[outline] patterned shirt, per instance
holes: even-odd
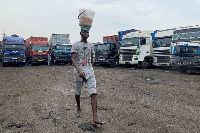
[[[94,45],[90,43],[86,43],[82,42],[79,41],[79,42],[74,43],[72,46],[71,52],[73,53],[77,53],[77,57],[76,60],[79,67],[84,73],[86,77],[87,80],[90,76],[94,76],[94,73],[91,61],[91,54],[94,53]],[[79,77],[79,75],[75,67],[74,70],[74,80],[77,81],[82,81],[83,79]]]

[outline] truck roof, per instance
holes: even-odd
[[[134,32],[128,33],[128,34],[123,36],[123,39],[126,38],[141,37],[151,37],[151,33],[153,33],[153,31],[148,31],[144,32]]]
[[[2,39],[5,39],[9,41],[12,40],[24,40],[24,38],[20,37],[7,36],[6,36]]]
[[[159,30],[155,33],[155,37],[168,37],[169,35],[169,37],[173,35],[173,34],[176,29],[175,28],[173,29],[163,30]]]

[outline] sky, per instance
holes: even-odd
[[[195,25],[200,25],[200,19],[199,15],[200,11],[200,0],[0,0],[0,39],[2,40],[3,35],[5,30],[7,36],[14,34],[16,34],[26,39],[31,36],[40,37],[48,37],[48,41],[52,34],[70,34],[71,43],[73,43],[80,40],[80,30],[78,17],[79,13],[79,9],[86,8],[95,11],[95,15],[93,19],[93,23],[90,32],[90,36],[88,39],[89,42],[94,43],[103,41],[103,37],[106,36],[117,35],[119,30],[120,31],[135,29],[143,31],[159,30]]]

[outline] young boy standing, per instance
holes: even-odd
[[[77,113],[76,117],[80,117],[82,116],[80,104],[80,100],[81,90],[83,85],[83,81],[86,84],[88,92],[91,98],[91,102],[93,115],[93,124],[104,124],[104,122],[100,120],[97,120],[97,96],[96,85],[96,81],[93,69],[93,58],[94,48],[93,44],[87,42],[87,40],[89,36],[89,28],[87,27],[82,27],[81,30],[80,34],[81,36],[81,41],[77,42],[72,45],[72,51],[71,49],[72,55],[72,62],[74,66],[74,75],[75,87],[76,91],[75,93],[75,97],[77,104]]]

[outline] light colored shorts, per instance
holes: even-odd
[[[89,95],[93,94],[97,94],[96,85],[96,80],[94,76],[90,76],[87,80],[88,81],[75,81],[75,87],[76,91],[75,89],[76,93],[75,91],[76,95],[81,95],[82,85],[83,87],[83,82],[85,82],[85,84],[86,84]]]

